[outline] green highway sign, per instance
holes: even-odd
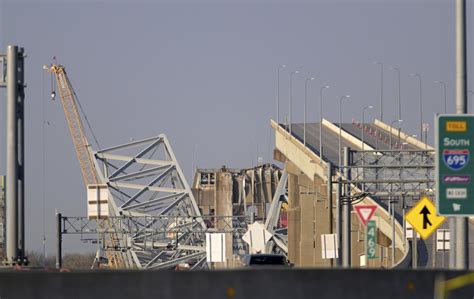
[[[438,214],[448,216],[469,216],[474,215],[474,159],[472,156],[474,153],[474,115],[438,115],[436,118],[436,153],[435,161],[436,165],[436,205]]]
[[[377,232],[376,223],[374,220],[367,221],[367,225],[366,230],[367,228],[366,237],[366,253],[367,259],[375,259],[376,257]]]

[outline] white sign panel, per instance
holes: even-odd
[[[91,184],[87,186],[87,201],[88,219],[95,219],[99,217],[102,219],[107,218],[109,214],[108,201],[109,203],[109,195],[108,186],[106,185]]]
[[[323,259],[327,259],[338,258],[338,250],[337,235],[335,234],[322,234],[321,237],[321,243],[322,257]]]
[[[266,244],[272,236],[270,232],[265,229],[264,225],[258,222],[254,222],[254,223],[249,225],[247,231],[244,235],[242,239],[249,245],[249,249],[250,253],[265,253]]]
[[[226,250],[225,237],[225,233],[206,233],[206,254],[207,262],[225,262],[225,254]]]
[[[436,232],[436,250],[439,251],[449,251],[450,249],[450,233],[449,229],[438,229]]]

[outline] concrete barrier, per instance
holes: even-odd
[[[316,298],[320,299],[331,298],[395,299],[402,298],[433,299],[435,278],[439,273],[452,278],[462,272],[446,272],[406,270],[390,271],[386,270],[298,269],[287,269],[269,270],[262,270],[214,271],[198,272],[152,271],[108,271],[98,272],[52,273],[26,271],[0,272],[0,297],[5,299],[18,298],[26,299],[34,298],[161,298],[185,299],[202,298],[208,299],[221,298],[263,299],[267,298],[278,299]],[[451,293],[449,298],[472,298],[474,287],[470,286]]]
[[[431,146],[426,144],[418,139],[411,136],[407,134],[402,131],[400,131],[400,138],[406,142],[417,147],[421,149],[431,150],[435,149]],[[391,127],[387,124],[377,119],[374,120],[374,125],[375,125],[389,132],[393,135],[398,135],[398,128],[392,127]],[[422,136],[419,136],[420,139],[422,139]]]

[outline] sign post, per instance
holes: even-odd
[[[361,222],[365,225],[367,225],[367,222],[371,219],[374,214],[377,207],[376,205],[355,205],[354,208]]]
[[[419,233],[423,240],[427,239],[445,220],[445,217],[437,215],[435,206],[428,197],[424,196],[418,202],[405,216],[406,220],[410,223],[415,231]]]
[[[375,259],[376,257],[377,232],[376,223],[374,220],[371,220],[367,222],[366,243],[366,253],[367,259]]]
[[[474,173],[474,159],[471,159],[471,154],[474,154],[474,115],[439,115],[436,120],[436,169],[437,211],[439,215],[450,216],[469,216],[474,215],[474,185],[472,181]]]

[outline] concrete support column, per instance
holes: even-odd
[[[232,223],[231,216],[233,215],[232,204],[232,198],[233,184],[232,175],[228,172],[218,172],[216,175],[216,186],[215,209],[215,215],[217,216],[216,223],[216,228],[221,229],[228,229],[232,228]],[[227,262],[232,262],[233,254],[233,246],[232,233],[225,233],[225,240],[226,250],[225,254]],[[225,263],[217,266],[226,267]]]
[[[288,257],[290,261],[296,265],[300,264],[299,247],[300,225],[299,194],[298,176],[292,173],[288,172],[288,213]]]

